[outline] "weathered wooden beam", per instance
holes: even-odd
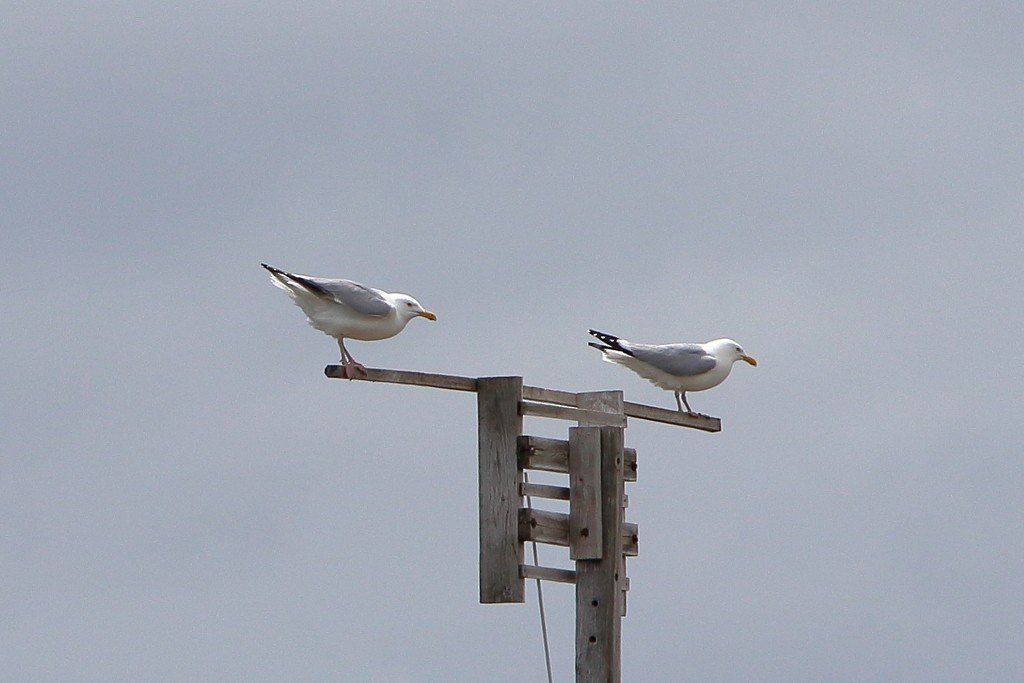
[[[564,473],[568,473],[569,441],[526,435],[519,437],[520,468],[534,470]],[[632,448],[624,448],[624,475],[626,481],[636,481],[637,473],[637,457],[636,450]]]
[[[576,407],[576,393],[530,386],[523,386],[523,398],[527,400],[535,401],[571,407]]]
[[[569,487],[521,482],[519,485],[520,494],[525,497],[535,497],[556,500],[564,500],[568,501],[570,497]]]
[[[365,375],[358,375],[352,379],[363,381],[406,384],[469,392],[477,391],[477,378],[431,373],[373,368],[368,368]],[[698,414],[692,414],[636,403],[624,402],[624,415],[630,417],[713,432],[721,431],[721,422],[719,418]],[[529,386],[523,386],[523,398],[528,401],[566,407],[577,406],[577,393]],[[325,367],[325,375],[330,378],[347,379],[342,366],[333,364]],[[548,416],[563,419],[576,419],[553,414]]]
[[[518,438],[522,430],[522,418],[519,412],[522,390],[522,377],[497,377],[477,379],[480,549],[480,603],[525,602],[525,585],[518,568],[523,562],[523,543],[519,540],[518,511],[523,502],[519,491]]]
[[[721,431],[721,422],[719,418],[693,413],[682,413],[677,410],[668,409],[636,403],[623,401],[623,405],[625,416],[630,417],[697,429],[710,432],[716,432]],[[606,392],[584,392],[580,394],[569,392],[529,386],[524,386],[523,399],[571,407],[578,406],[577,396],[589,394],[601,394]]]
[[[528,508],[522,508],[519,512],[519,528],[520,540],[525,542],[534,541],[562,547],[570,547],[570,516],[564,513]],[[638,527],[636,523],[624,522],[621,526],[621,541],[624,555],[633,557],[637,556],[639,551]]]
[[[629,417],[679,426],[688,427],[709,432],[721,432],[721,419],[701,414],[688,413],[630,402],[624,402],[625,414]]]
[[[575,583],[576,579],[576,572],[572,570],[531,565],[521,565],[520,570],[520,575],[525,579],[535,579],[565,583]]]
[[[621,414],[608,413],[529,401],[521,401],[521,414],[549,418],[620,427],[626,427],[626,417]]]
[[[477,390],[477,379],[473,378],[449,375],[419,372],[385,369],[367,368],[366,374],[362,376],[357,376],[353,379],[374,382],[407,384],[453,390],[472,392]],[[328,365],[325,369],[325,375],[330,378],[346,379],[342,365]]]

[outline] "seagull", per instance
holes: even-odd
[[[601,351],[605,361],[618,364],[628,368],[661,388],[673,391],[680,413],[686,405],[686,412],[693,414],[685,395],[687,391],[702,391],[715,387],[725,380],[735,362],[741,360],[755,367],[758,362],[746,353],[737,342],[726,338],[718,339],[701,344],[695,343],[682,343],[655,345],[633,343],[615,336],[590,329],[589,333],[603,343],[590,342],[589,345]]]
[[[274,285],[286,291],[307,316],[310,325],[337,340],[341,354],[341,361],[345,376],[351,380],[356,372],[366,375],[366,368],[355,360],[343,345],[346,338],[368,341],[390,338],[400,333],[411,319],[418,317],[436,320],[435,314],[427,310],[414,298],[405,294],[387,292],[345,279],[329,279],[289,273],[263,263],[262,267],[269,271]]]

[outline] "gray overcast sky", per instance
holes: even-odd
[[[1024,186],[1024,5],[1017,3],[516,3],[366,3],[10,2],[0,9],[0,354],[0,602],[0,678],[12,681],[540,681],[545,678],[534,592],[525,606],[478,605],[475,401],[467,394],[324,379],[338,352],[269,281],[258,262],[410,292],[439,315],[384,343],[350,345],[363,364],[473,376],[519,374],[532,384],[573,391],[623,388],[627,399],[671,408],[671,395],[600,359],[586,344],[591,325],[641,342],[695,341],[730,335],[761,361],[690,403],[725,422],[717,436],[639,422],[625,436],[639,454],[639,482],[630,486],[629,519],[640,524],[641,555],[630,562],[630,612],[623,625],[624,681],[1018,681],[1024,679],[1024,424],[1020,419]],[[554,584],[546,592],[557,680],[572,680],[572,589]],[[528,420],[530,433],[564,437],[565,424]]]

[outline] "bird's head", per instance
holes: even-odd
[[[720,358],[730,359],[733,362],[740,361],[744,361],[751,365],[757,367],[757,360],[751,356],[747,355],[743,348],[736,342],[730,339],[719,339],[711,343],[715,346],[716,354],[720,354]]]
[[[423,317],[432,321],[436,321],[436,315],[425,309],[417,300],[410,296],[403,294],[395,294],[393,300],[398,312],[399,316],[406,320],[410,320],[415,317]]]

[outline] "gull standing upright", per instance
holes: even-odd
[[[742,360],[755,367],[758,361],[747,355],[739,344],[730,339],[718,339],[701,344],[695,343],[683,343],[655,345],[633,343],[615,336],[590,329],[589,333],[603,343],[590,342],[589,345],[601,351],[605,360],[628,368],[661,388],[673,391],[680,413],[686,405],[686,412],[693,413],[685,397],[686,391],[703,391],[714,387],[725,381],[735,361]]]
[[[343,345],[346,338],[368,341],[390,338],[401,332],[409,321],[417,316],[436,321],[435,314],[424,309],[417,300],[406,294],[387,292],[344,279],[329,279],[289,273],[263,263],[263,267],[270,272],[273,284],[287,292],[293,300],[306,314],[310,325],[337,340],[345,376],[352,380],[354,370],[366,375],[366,368],[355,360]]]

